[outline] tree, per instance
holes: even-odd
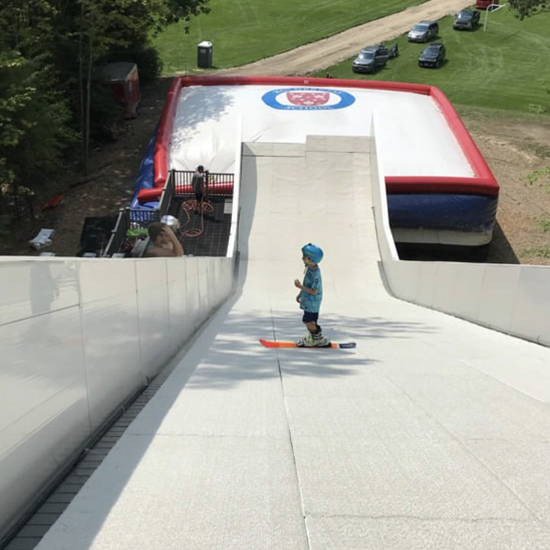
[[[138,53],[146,53],[155,61],[147,49],[149,35],[178,20],[189,21],[191,17],[209,11],[206,0],[3,0],[0,4],[0,183],[30,180],[36,181],[36,176],[59,165],[68,147],[73,145],[78,134],[80,139],[82,164],[86,168],[92,139],[98,124],[114,116],[108,88],[102,80],[101,69],[106,62],[132,59]]]
[[[546,10],[550,9],[550,0],[509,0],[509,3],[512,9],[517,12],[518,17],[522,20],[526,17],[529,17]]]
[[[182,19],[188,21],[192,16],[209,11],[207,7],[207,0],[66,0],[65,8],[59,11],[57,27],[60,32],[57,44],[58,58],[65,60],[59,67],[71,67],[71,71],[66,73],[67,85],[75,90],[77,98],[74,109],[78,112],[79,128],[81,139],[83,168],[87,170],[90,142],[96,122],[104,119],[99,112],[93,112],[94,106],[106,105],[100,99],[105,90],[101,85],[101,68],[108,61],[131,60],[132,53],[144,52],[144,45],[148,45],[150,33],[158,31],[175,21]]]
[[[58,167],[65,150],[75,139],[70,127],[71,114],[66,100],[58,90],[59,84],[51,58],[45,45],[51,28],[49,22],[51,14],[50,6],[45,2],[31,0],[4,4],[0,12],[0,183],[13,185],[15,191],[21,182],[34,187],[36,182],[44,178],[44,173]]]

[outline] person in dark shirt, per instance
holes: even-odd
[[[203,213],[204,200],[204,196],[206,193],[206,185],[207,187],[206,175],[204,172],[204,166],[199,165],[196,170],[193,176],[192,180],[192,184],[193,190],[195,194],[196,200],[196,209],[199,213]]]

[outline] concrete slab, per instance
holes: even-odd
[[[309,517],[307,523],[311,550],[381,550],[442,550],[465,550],[495,549],[504,550],[549,550],[548,531],[536,521],[514,521],[490,519],[484,520],[468,521],[413,518],[401,518],[381,517],[375,518],[341,517]]]
[[[464,443],[469,450],[515,493],[545,524],[550,525],[550,462],[548,458],[550,454],[550,442],[546,441],[536,442],[529,442],[509,440],[469,440]]]
[[[420,406],[436,419],[451,433],[459,439],[511,439],[528,443],[546,441],[550,441],[550,407],[539,402],[500,382],[485,376],[471,377],[405,376],[393,374],[392,379]]]
[[[244,437],[144,436],[125,435],[81,492],[78,498],[51,530],[38,548],[55,548],[59,550],[109,550],[152,549],[179,550],[183,548],[234,549],[253,548],[273,550],[283,547],[307,550],[308,548],[290,442],[286,439]]]
[[[525,521],[537,519],[523,502],[461,444],[450,437],[446,440],[435,440],[428,438],[395,438],[373,439],[293,436],[293,443],[306,516],[411,517],[429,519],[460,519],[464,520],[503,519]]]
[[[352,398],[348,397],[286,397],[290,425],[293,437],[309,436],[333,438],[348,438],[366,441],[392,439],[396,438],[401,440],[426,438],[448,440],[450,435],[440,424],[404,395],[400,395],[396,393],[385,398],[371,398],[368,394],[363,397]]]

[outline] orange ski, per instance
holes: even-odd
[[[347,349],[351,349],[356,347],[356,342],[347,342],[337,343],[333,342],[326,346],[319,347],[315,346],[305,348],[304,346],[298,346],[295,342],[287,341],[273,341],[262,339],[258,341],[264,346],[268,348],[295,348],[316,349],[325,349],[334,348]]]

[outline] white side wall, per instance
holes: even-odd
[[[241,170],[242,164],[242,117],[239,117],[237,125],[237,131],[235,157],[234,184],[233,193],[232,210],[231,225],[227,251],[227,256],[232,258],[236,255],[237,251],[239,215],[240,205]]]
[[[372,184],[373,200],[382,267],[388,287],[396,297],[410,302],[457,316],[511,335],[517,336],[550,347],[550,267],[519,265],[399,261],[389,226],[384,178],[376,151],[376,127],[380,125],[375,119],[373,123]]]
[[[232,291],[235,261],[231,258],[190,257],[181,259],[80,259],[12,258],[0,259],[0,426],[0,494],[10,498],[0,498],[0,540],[23,510],[38,496],[38,492],[109,416],[150,378],[156,374]]]

